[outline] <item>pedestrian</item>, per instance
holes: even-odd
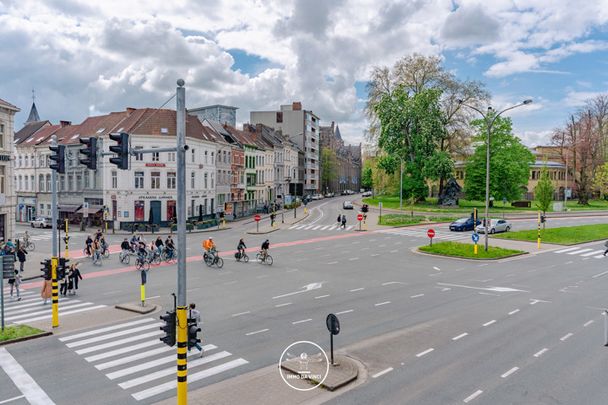
[[[276,216],[274,212],[270,214],[271,223],[271,227],[274,227],[275,220]]]
[[[201,318],[200,311],[196,310],[196,307],[194,303],[190,303],[189,308],[189,314],[188,318],[189,322],[191,320],[196,321],[197,324],[201,323]],[[200,351],[200,357],[203,357],[204,353],[204,352],[200,344],[198,342],[193,345]]]
[[[13,297],[13,288],[17,289],[16,290],[16,293],[17,301],[21,301],[20,292],[20,285],[22,280],[18,270],[15,270],[15,273],[13,278],[9,278],[8,283],[9,281],[10,289],[10,296]]]
[[[57,280],[60,286],[60,290],[59,292],[61,296],[65,296],[67,295],[68,287],[68,278],[66,273],[64,271],[63,278]]]
[[[19,263],[19,271],[22,273],[24,270],[24,265],[26,261],[26,256],[28,253],[23,246],[20,245],[20,246],[17,252],[17,256]]]
[[[52,282],[49,277],[49,279],[45,278],[44,283],[42,287],[41,293],[41,297],[44,301],[43,300],[43,305],[46,305],[48,300],[51,296],[52,292]]]
[[[346,229],[346,225],[347,219],[346,221],[346,216],[343,214],[341,218],[341,225],[343,229]]]
[[[82,280],[83,278],[78,268],[78,262],[74,263],[70,266],[70,278],[69,289],[71,290],[72,294],[72,295],[76,295],[76,291],[78,288],[79,280]]]
[[[339,214],[337,218],[338,227],[339,226],[341,226],[341,215]]]

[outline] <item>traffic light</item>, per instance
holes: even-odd
[[[545,223],[546,221],[546,217],[543,215],[540,216],[540,221],[541,223]]]
[[[198,337],[198,333],[201,332],[201,328],[198,327],[196,320],[192,319],[188,319],[188,336],[187,345],[188,349],[190,349],[195,346],[202,341]]]
[[[94,137],[88,138],[80,138],[79,141],[82,144],[86,145],[86,147],[80,149],[79,153],[87,156],[83,159],[79,160],[81,164],[85,165],[88,169],[93,170],[97,170],[97,143],[98,139]]]
[[[364,213],[367,213],[368,211],[368,206],[367,204],[363,204],[362,207],[361,211]]]
[[[49,146],[49,149],[53,152],[49,158],[51,160],[57,163],[49,165],[50,168],[61,174],[65,174],[65,145],[58,145],[56,146]]]
[[[59,260],[57,270],[57,279],[60,280],[64,278],[66,274],[67,264],[69,261],[69,259],[63,258],[59,258]]]
[[[40,269],[43,273],[43,278],[46,280],[51,280],[52,276],[51,270],[51,261],[50,259],[46,259],[43,261],[39,263],[44,266]]]
[[[120,169],[124,170],[128,170],[129,158],[129,134],[122,132],[118,134],[109,134],[110,139],[117,142],[117,145],[110,146],[109,150],[118,156],[110,158],[110,162],[115,165]]]
[[[160,331],[161,330],[165,332],[165,336],[161,337],[160,340],[167,345],[171,347],[176,344],[176,312],[172,311],[160,316],[160,319],[165,322],[165,325],[160,327]]]

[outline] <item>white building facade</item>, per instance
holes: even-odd
[[[16,238],[15,231],[15,211],[17,200],[13,182],[14,180],[14,144],[13,140],[14,136],[14,116],[21,109],[1,99],[0,100],[0,239],[5,240]]]

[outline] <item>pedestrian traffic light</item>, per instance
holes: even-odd
[[[66,272],[67,264],[69,261],[69,259],[63,258],[59,258],[59,260],[57,270],[57,279],[59,280],[65,278]]]
[[[118,156],[110,158],[110,162],[115,165],[120,169],[124,170],[128,170],[129,158],[129,134],[122,132],[118,134],[109,134],[110,139],[118,143],[109,147],[110,151],[115,153]]]
[[[368,211],[368,206],[367,204],[363,204],[362,207],[361,211],[364,213],[367,213]]]
[[[88,169],[93,170],[97,170],[97,143],[98,139],[94,137],[88,138],[80,138],[79,141],[82,144],[86,145],[86,147],[80,149],[79,153],[87,156],[83,159],[79,159],[80,163],[87,167]]]
[[[201,332],[201,328],[198,327],[196,320],[192,319],[188,319],[188,336],[187,345],[188,349],[190,349],[194,347],[199,343],[202,341],[198,337],[198,333]]]
[[[543,215],[540,216],[540,221],[541,223],[545,223],[546,221],[546,217]]]
[[[50,168],[61,174],[65,174],[65,145],[58,145],[56,146],[49,146],[49,149],[53,152],[49,158],[51,160],[57,163],[49,165]]]
[[[162,325],[159,329],[165,332],[165,336],[161,337],[160,340],[167,345],[171,347],[176,344],[176,311],[166,312],[166,315],[161,315],[160,318],[165,323],[163,327]]]
[[[51,261],[50,259],[46,259],[43,261],[39,263],[44,266],[40,269],[43,273],[43,278],[46,280],[51,280],[52,276],[51,269]]]

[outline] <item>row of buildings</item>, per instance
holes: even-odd
[[[99,158],[96,171],[89,170],[79,163],[80,138],[97,137],[99,152],[109,152],[109,133],[125,132],[130,134],[130,145],[133,150],[173,147],[176,142],[176,111],[167,109],[132,108],[99,116],[89,117],[79,124],[63,121],[56,124],[40,119],[34,102],[28,120],[14,135],[14,173],[6,171],[14,187],[13,217],[20,222],[30,221],[36,216],[51,216],[51,177],[49,144],[53,135],[66,147],[66,174],[58,175],[59,215],[74,222],[99,221],[104,217],[117,228],[134,223],[167,224],[176,217],[176,155],[172,152],[131,155],[128,171],[118,170],[107,157]],[[320,119],[311,111],[303,109],[301,103],[280,106],[280,111],[255,111],[250,113],[250,123],[244,124],[240,130],[236,128],[236,107],[217,105],[187,110],[186,141],[188,145],[186,175],[188,217],[204,220],[222,212],[229,218],[240,217],[273,205],[290,204],[295,198],[324,191],[320,187]],[[356,167],[348,169],[348,178],[341,179],[332,192],[340,192],[340,184],[347,184],[346,188],[358,189],[360,174],[360,145],[357,159],[350,159]]]

